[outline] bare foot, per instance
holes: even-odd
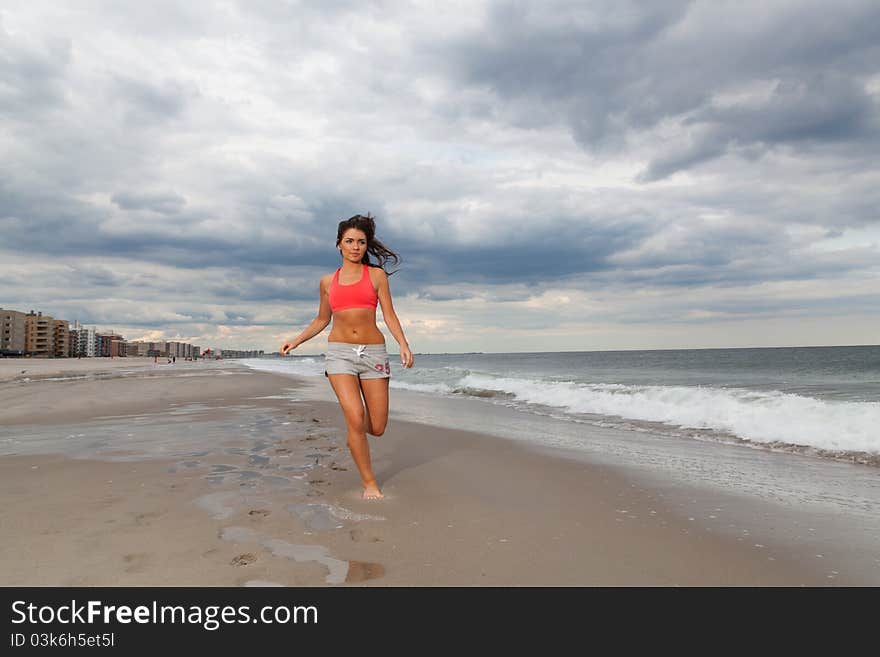
[[[383,493],[379,489],[376,483],[375,482],[364,485],[364,490],[362,495],[363,499],[379,499],[384,498]]]

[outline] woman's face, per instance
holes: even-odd
[[[340,241],[339,246],[343,259],[355,262],[361,262],[367,248],[366,234],[361,230],[354,228],[349,228],[343,235]]]

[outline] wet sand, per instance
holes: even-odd
[[[790,556],[783,546],[747,544],[679,515],[658,491],[611,468],[541,453],[497,437],[394,420],[384,436],[370,439],[375,470],[387,498],[377,501],[360,500],[360,481],[345,444],[343,420],[336,404],[301,400],[297,382],[289,377],[248,370],[233,363],[185,363],[174,366],[56,381],[0,381],[0,528],[0,585],[391,586],[429,585],[693,586],[829,585],[825,571]],[[834,581],[835,585],[860,584],[858,572]]]
[[[155,366],[153,357],[141,357],[103,358],[0,358],[0,381],[15,379],[22,380],[27,379],[31,380],[45,378],[63,376],[72,376],[100,371],[109,372]],[[167,363],[167,359],[159,359],[159,363]]]

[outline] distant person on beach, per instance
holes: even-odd
[[[364,499],[376,499],[384,497],[372,472],[367,434],[382,436],[388,420],[390,366],[383,335],[376,325],[376,306],[380,304],[385,323],[399,345],[401,365],[405,368],[413,367],[413,356],[393,307],[387,272],[383,269],[388,260],[398,263],[400,258],[375,238],[375,220],[370,216],[356,215],[338,224],[336,245],[342,257],[342,266],[319,280],[320,300],[317,317],[294,339],[283,344],[279,350],[282,356],[318,334],[333,320],[325,361],[325,373],[339,401],[347,426],[347,443],[362,479]],[[371,262],[371,255],[379,262]]]

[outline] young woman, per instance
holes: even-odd
[[[356,215],[339,223],[336,244],[341,253],[342,265],[335,272],[320,278],[320,303],[317,317],[297,337],[281,346],[280,353],[284,355],[321,332],[333,320],[326,353],[325,372],[342,408],[347,426],[347,443],[362,479],[364,499],[383,498],[372,470],[366,433],[379,437],[384,433],[388,417],[390,368],[384,337],[376,325],[376,305],[380,303],[385,323],[399,345],[401,365],[405,368],[413,367],[414,359],[393,307],[385,263],[390,260],[397,264],[399,257],[375,238],[375,222],[371,216]],[[370,261],[370,255],[378,259],[376,265]]]

